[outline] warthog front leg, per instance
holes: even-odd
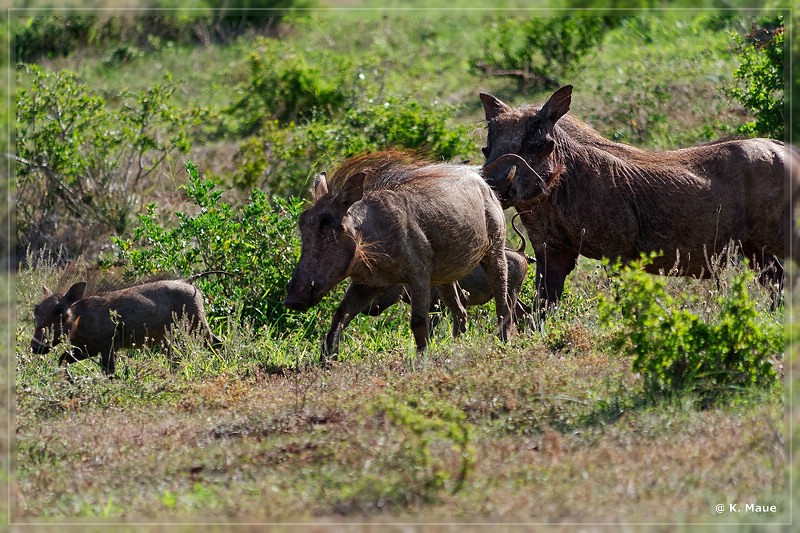
[[[329,358],[335,358],[338,353],[338,348],[341,334],[343,330],[352,320],[356,315],[372,302],[372,300],[383,292],[383,288],[377,288],[355,283],[352,283],[346,292],[339,306],[334,314],[331,327],[328,332],[324,341],[322,349],[322,362],[324,362]]]
[[[100,352],[101,358],[100,365],[106,375],[110,377],[115,374],[115,349],[112,345]],[[59,366],[65,363],[68,365],[72,363],[87,359],[91,357],[90,353],[77,347],[73,347],[70,351],[62,355],[59,359]]]
[[[427,346],[429,338],[429,323],[428,318],[430,310],[431,294],[431,287],[429,281],[430,277],[424,277],[424,281],[415,281],[411,286],[411,320],[410,324],[415,341],[418,354],[423,352]]]
[[[536,282],[537,301],[536,303],[538,319],[543,319],[545,314],[560,300],[563,290],[566,277],[576,266],[578,254],[573,252],[561,252],[550,249],[545,245],[533,248],[537,257]]]

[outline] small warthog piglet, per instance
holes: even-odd
[[[190,329],[197,329],[211,346],[219,346],[222,342],[213,335],[205,318],[202,292],[191,283],[198,277],[213,272],[205,272],[184,280],[166,280],[154,281],[116,290],[89,295],[84,295],[87,284],[83,281],[73,284],[63,295],[53,293],[45,287],[45,298],[34,308],[35,332],[31,342],[31,349],[37,353],[47,353],[64,338],[72,347],[69,353],[62,355],[58,365],[100,355],[102,368],[109,376],[115,373],[115,354],[118,349],[136,346],[147,346],[163,343],[168,332],[176,322],[184,318],[188,320]]]

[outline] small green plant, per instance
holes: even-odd
[[[646,274],[642,269],[652,258],[644,258],[625,267],[615,266],[611,294],[601,294],[598,309],[601,325],[614,331],[613,344],[634,354],[632,368],[642,376],[645,395],[650,401],[690,393],[698,394],[703,404],[708,405],[730,393],[750,387],[769,389],[779,384],[778,375],[773,362],[781,359],[784,345],[782,324],[775,316],[759,311],[749,292],[749,283],[753,283],[753,273],[745,271],[732,273],[727,290],[718,296],[714,312],[702,311],[711,305],[699,298],[697,292],[673,296],[667,289],[668,277]]]
[[[425,396],[418,398],[408,398],[402,401],[392,397],[380,399],[373,408],[375,412],[383,414],[387,420],[408,434],[403,447],[413,463],[411,471],[420,496],[430,501],[436,501],[438,492],[446,488],[446,483],[452,479],[451,493],[455,494],[463,488],[475,462],[475,451],[472,442],[472,426],[467,422],[465,413],[452,405]],[[456,472],[452,473],[446,467],[435,460],[431,448],[432,442],[437,439],[452,443],[451,447],[458,455],[458,467]]]
[[[754,120],[741,125],[738,129],[739,133],[752,136],[769,136],[783,140],[785,127],[784,112],[784,36],[783,15],[773,20],[765,21],[759,28],[754,27],[750,34],[743,37],[737,34],[732,34],[740,59],[740,63],[734,74],[737,85],[724,89],[724,93],[738,102],[754,115]]]

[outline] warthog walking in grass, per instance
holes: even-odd
[[[720,141],[696,147],[664,152],[649,152],[609,140],[567,113],[571,102],[572,86],[566,86],[554,92],[541,107],[512,108],[489,94],[480,94],[489,128],[482,176],[498,194],[504,207],[514,206],[521,215],[537,259],[537,297],[546,304],[560,299],[566,277],[574,268],[579,255],[597,259],[607,257],[628,261],[638,258],[642,252],[664,252],[648,268],[649,272],[711,277],[711,260],[733,241],[754,266],[764,269],[761,281],[781,283],[783,268],[778,259],[786,257],[789,230],[796,243],[798,230],[784,196],[784,159],[797,156],[779,141],[764,139],[744,139]],[[793,258],[797,261],[800,250],[794,250]]]
[[[456,294],[455,282],[468,275],[479,263],[486,272],[496,304],[501,339],[506,339],[513,325],[506,290],[505,224],[502,209],[496,197],[474,169],[466,166],[418,161],[396,152],[379,152],[349,159],[338,169],[329,182],[324,172],[316,178],[314,188],[314,204],[301,215],[299,221],[302,243],[301,256],[288,287],[284,305],[293,309],[303,311],[318,303],[336,284],[349,276],[351,284],[333,317],[332,325],[323,344],[323,358],[337,354],[340,332],[362,310],[388,287],[400,284],[409,286],[411,301],[411,326],[418,351],[424,350],[428,342],[428,317],[432,285],[453,314],[453,334],[457,335],[466,329],[466,310]]]
[[[113,375],[115,371],[115,354],[118,349],[162,343],[173,324],[184,318],[188,320],[191,329],[198,329],[210,346],[219,346],[222,342],[212,333],[205,317],[202,293],[192,283],[199,277],[214,273],[226,273],[218,271],[209,271],[181,280],[159,280],[110,291],[89,295],[84,294],[87,285],[85,281],[75,283],[62,295],[53,293],[45,287],[45,298],[34,307],[35,332],[31,342],[31,349],[37,353],[47,353],[65,337],[73,348],[59,359],[59,365],[84,359],[100,354],[101,365],[106,374]]]

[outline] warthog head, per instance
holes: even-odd
[[[304,311],[315,305],[341,281],[348,276],[356,254],[357,242],[348,213],[349,207],[363,196],[364,173],[349,178],[340,191],[333,193],[328,191],[327,177],[324,172],[316,177],[314,185],[314,205],[302,213],[298,222],[301,234],[301,255],[292,277],[287,286],[287,295],[283,302],[285,306],[298,311]]]
[[[552,183],[563,170],[563,166],[554,156],[555,142],[552,136],[554,125],[570,108],[572,85],[567,85],[554,93],[540,109],[529,107],[517,109],[512,108],[495,97],[487,94],[480,94],[488,124],[487,146],[483,150],[486,159],[482,172],[483,178],[495,191],[505,207],[519,204],[522,200],[529,201],[547,193]]]
[[[44,286],[44,299],[34,307],[35,332],[31,342],[31,351],[41,354],[48,353],[52,347],[58,344],[65,332],[67,313],[70,306],[82,298],[86,286],[86,282],[77,282],[62,296],[51,292],[48,288]]]

